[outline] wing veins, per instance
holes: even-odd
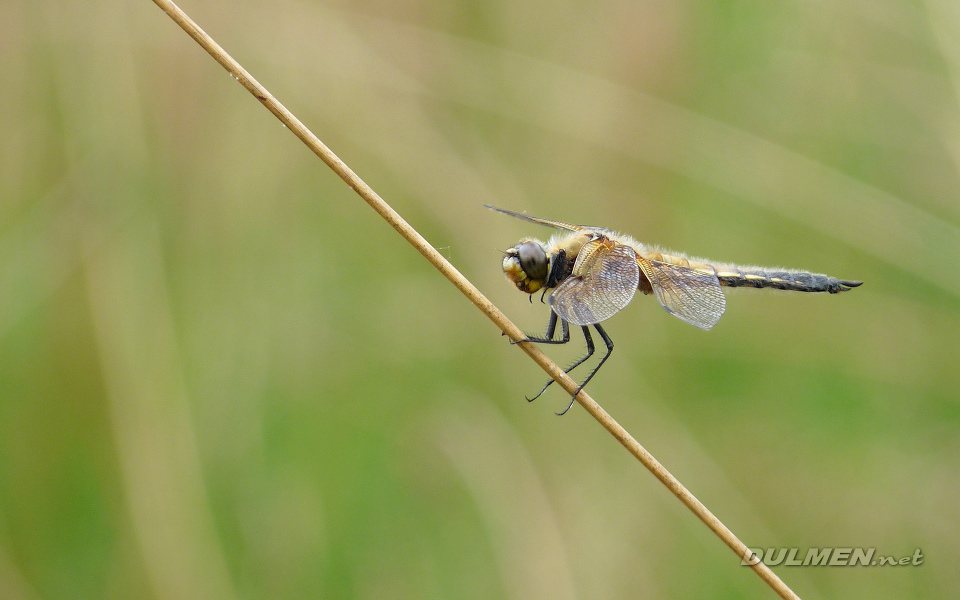
[[[587,243],[580,251],[572,274],[555,288],[550,297],[550,305],[561,318],[577,325],[592,325],[607,319],[617,313],[631,301],[639,286],[640,274],[636,252],[629,246],[616,243],[602,236]]]
[[[716,324],[725,310],[725,299],[716,275],[681,266],[637,256],[637,263],[649,280],[655,296],[660,304],[667,312],[688,323],[702,329],[708,330]]]

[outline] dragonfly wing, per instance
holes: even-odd
[[[629,304],[637,290],[640,279],[640,272],[637,262],[637,254],[631,247],[615,243],[603,236],[585,244],[579,253],[571,275],[558,285],[549,298],[550,305],[556,314],[566,321],[581,326],[595,324],[608,319]]]
[[[572,231],[587,229],[587,227],[572,224],[563,222],[540,218],[488,205],[483,205],[490,209],[516,218],[551,227]]]
[[[705,330],[710,330],[718,321],[725,310],[725,298],[718,279],[715,274],[649,259],[638,255],[637,261],[644,274],[650,281],[655,297],[667,312],[688,323]]]

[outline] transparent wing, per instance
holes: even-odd
[[[575,231],[586,229],[586,227],[563,222],[540,218],[488,205],[483,205],[487,208],[519,219],[560,229]]]
[[[592,325],[608,319],[629,304],[637,290],[640,278],[636,252],[629,246],[617,244],[606,238],[600,238],[585,244],[579,253],[571,275],[558,285],[549,298],[550,305],[559,317],[576,325]]]
[[[638,255],[637,262],[651,284],[655,297],[667,312],[690,324],[705,330],[711,329],[718,321],[725,310],[725,298],[718,279],[715,274],[698,271],[690,268],[649,259]]]

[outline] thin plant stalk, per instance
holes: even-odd
[[[168,0],[152,0],[163,10],[203,48],[345,182],[512,340],[518,341],[527,337],[507,317],[332,151],[175,4]],[[756,560],[751,550],[742,542],[688,490],[599,405],[582,389],[576,396],[576,401],[728,546],[740,560],[746,560],[754,571],[783,599],[800,599],[765,563]],[[533,344],[524,342],[516,345],[571,395],[579,385]]]

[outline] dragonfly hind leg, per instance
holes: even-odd
[[[568,374],[575,368],[584,362],[593,355],[595,348],[591,335],[590,335],[588,327],[584,326],[582,328],[586,342],[587,348],[587,353],[571,365],[571,366],[564,370],[564,373]],[[526,398],[530,403],[541,396],[554,381],[553,379],[549,379],[547,382],[536,395],[531,398]],[[565,321],[563,325],[567,325]]]
[[[613,350],[614,346],[611,339],[599,324],[593,324],[594,327],[600,335],[603,340],[606,347],[606,352],[599,362],[575,391],[567,408],[556,415],[560,416],[566,414],[576,401],[576,397],[579,393],[593,377],[611,354]],[[588,354],[577,362],[570,369],[580,364],[592,355],[594,349],[587,325],[582,327],[588,346]]]

